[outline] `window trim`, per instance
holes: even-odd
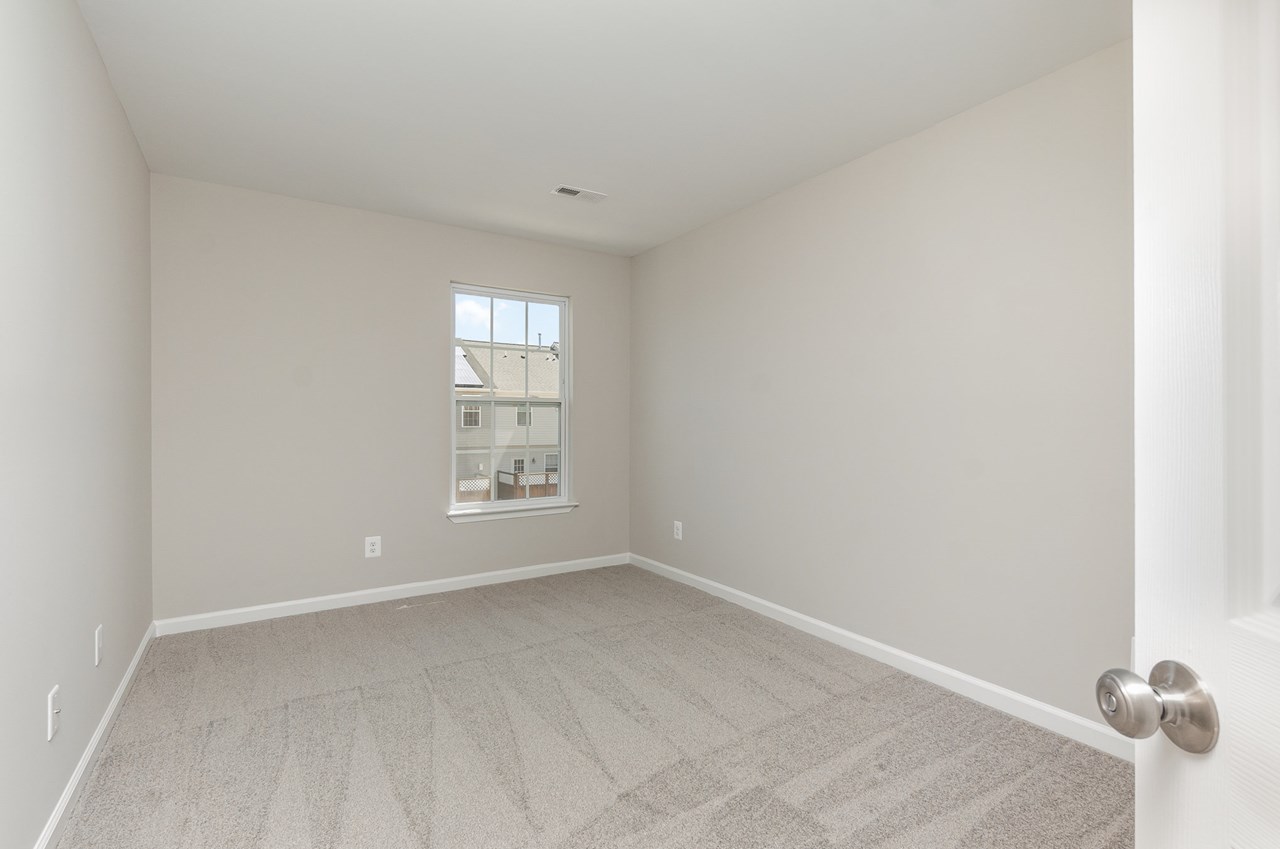
[[[448,389],[450,408],[456,408],[459,403],[492,403],[502,400],[492,396],[458,395],[453,379],[456,344],[456,294],[503,299],[519,299],[527,302],[554,305],[560,307],[560,391],[559,406],[560,458],[558,492],[557,496],[482,502],[457,502],[457,473],[459,428],[451,428],[449,495],[447,517],[454,523],[566,513],[580,505],[572,499],[570,410],[572,406],[572,364],[574,356],[572,341],[572,300],[569,296],[513,288],[479,286],[451,280],[448,307],[450,316],[451,332],[446,363],[450,370]],[[531,420],[534,403],[527,406]]]
[[[461,415],[460,427],[466,429],[482,428],[483,424],[483,404],[468,404],[464,403],[461,406],[460,416]],[[467,424],[467,414],[473,411],[476,415],[476,423],[472,425]]]
[[[555,502],[555,499],[534,499],[532,504],[526,505],[524,500],[505,502],[490,502],[486,504],[498,505],[498,509],[487,509],[479,507],[471,509],[452,508],[446,515],[452,523],[466,523],[502,519],[552,515],[567,513],[579,506],[578,502],[568,501],[557,503],[543,504],[544,501]]]

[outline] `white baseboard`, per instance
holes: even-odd
[[[155,624],[157,636],[181,633],[339,608],[458,590],[480,586],[629,563],[629,554],[611,555],[523,567],[356,591],[157,620]]]
[[[1130,762],[1134,761],[1134,741],[1119,734],[1107,726],[964,673],[900,650],[719,583],[633,553],[630,562],[644,569],[689,585],[948,689],[975,701]]]
[[[63,823],[63,817],[77,796],[93,762],[106,739],[119,707],[150,641],[156,635],[156,625],[152,622],[145,633],[138,648],[87,746],[35,845],[34,849],[43,849],[55,845]]]

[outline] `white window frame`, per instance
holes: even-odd
[[[522,409],[517,409],[516,414],[516,427],[528,427],[532,426],[532,407],[527,405]],[[525,420],[521,422],[522,417]]]
[[[455,349],[457,344],[456,311],[456,295],[460,294],[559,306],[560,334],[558,353],[560,364],[560,396],[559,402],[529,398],[526,408],[532,422],[533,406],[544,406],[554,410],[558,402],[560,445],[557,496],[486,502],[456,502],[457,488],[458,428],[451,429],[451,468],[448,518],[455,523],[565,513],[579,505],[572,499],[571,478],[569,473],[571,458],[570,419],[573,347],[571,343],[571,303],[569,297],[532,291],[471,285],[454,281],[450,287],[448,308],[451,319],[451,335],[448,341],[446,364],[449,369],[449,402],[453,410],[460,405],[491,404],[495,402],[491,386],[489,397],[473,394],[458,394],[454,381]],[[490,462],[489,466],[496,475],[496,467]],[[491,448],[491,459],[497,453]]]
[[[560,452],[544,453],[543,463],[544,461],[543,470],[544,472],[551,471],[548,459],[554,455],[557,459],[555,470],[558,472],[560,468]]]
[[[483,404],[465,404],[464,402],[460,410],[460,427],[467,429],[478,428],[483,426]],[[476,424],[467,424],[467,414],[474,411],[476,415]]]
[[[512,472],[516,474],[521,474],[525,473],[525,458],[512,458]]]

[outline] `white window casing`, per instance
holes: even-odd
[[[453,332],[449,362],[452,367],[451,403],[457,411],[458,427],[453,429],[449,519],[460,522],[566,513],[578,505],[571,499],[569,412],[571,401],[571,372],[570,305],[567,297],[454,283],[452,288]],[[524,325],[521,343],[518,325],[522,317]],[[488,339],[468,338],[488,333]]]

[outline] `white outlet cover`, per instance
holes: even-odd
[[[682,522],[678,521],[674,521],[674,539],[678,540],[682,540]]]
[[[47,696],[47,741],[52,741],[60,726],[60,687],[56,684]]]
[[[365,537],[365,558],[381,557],[381,536]]]
[[[103,645],[103,625],[100,624],[95,630],[94,635],[94,663],[95,667],[99,666],[101,661]]]

